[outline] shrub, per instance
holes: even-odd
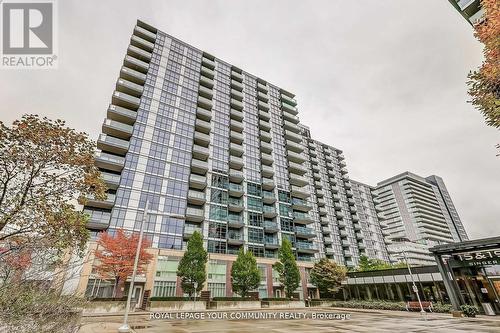
[[[282,298],[263,298],[262,301],[283,301],[298,300],[298,299]]]
[[[437,304],[433,305],[433,312],[442,313],[448,313],[450,312],[452,308],[451,304]]]
[[[472,305],[462,305],[461,304],[460,309],[464,314],[467,317],[475,317],[479,312],[478,308]]]
[[[403,302],[379,301],[364,301],[353,300],[349,301],[334,301],[331,306],[334,307],[357,308],[369,309],[392,310],[400,310],[398,311],[406,310],[406,304]]]

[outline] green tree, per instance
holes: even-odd
[[[340,289],[342,281],[346,279],[347,270],[344,266],[340,266],[333,261],[326,258],[322,258],[321,260],[315,263],[310,273],[310,282],[314,284],[318,289],[320,293],[321,297],[332,297],[334,293]]]
[[[278,252],[278,260],[273,266],[279,275],[279,281],[283,284],[285,291],[287,297],[292,297],[294,292],[298,287],[300,283],[300,274],[292,249],[291,243],[288,239],[284,238],[282,242],[281,246]]]
[[[184,254],[179,263],[177,274],[180,278],[183,291],[187,293],[191,296],[194,292],[196,294],[203,289],[203,286],[206,280],[206,265],[208,257],[207,251],[203,247],[203,241],[202,236],[199,231],[195,231],[189,240],[187,245],[187,249]],[[195,284],[197,285],[195,291]]]
[[[231,270],[232,284],[232,288],[234,292],[238,294],[242,297],[246,297],[248,292],[255,289],[259,287],[260,282],[261,278],[260,274],[255,257],[251,251],[244,252],[243,247],[238,251],[238,256],[236,260],[233,264]]]
[[[400,263],[390,264],[384,261],[377,259],[371,259],[364,255],[363,255],[361,256],[360,257],[359,264],[356,270],[357,271],[370,271],[388,269],[395,268],[399,268],[406,267],[406,263]]]

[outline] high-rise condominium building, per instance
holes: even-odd
[[[437,244],[462,241],[468,239],[464,228],[442,179],[436,175],[424,178],[409,172],[405,172],[381,182],[371,191],[375,197],[376,209],[381,212],[381,221],[382,231],[391,244],[387,245],[390,253],[397,254],[405,250],[409,261],[414,264],[433,264],[434,260],[426,248]]]
[[[205,246],[210,255],[206,288],[215,296],[232,296],[230,272],[237,251],[242,247],[257,256],[262,278],[259,294],[263,297],[282,296],[282,288],[273,267],[281,241],[286,238],[290,240],[300,267],[302,282],[297,292],[301,298],[316,295],[316,288],[308,282],[308,273],[313,260],[326,257],[349,267],[356,267],[361,255],[389,261],[377,212],[372,199],[372,190],[369,186],[349,180],[342,151],[311,138],[308,128],[299,122],[297,104],[292,93],[170,36],[139,20],[133,31],[97,144],[100,150],[96,162],[109,189],[107,201],[89,199],[83,210],[91,216],[88,226],[94,237],[103,230],[113,232],[120,228],[130,231],[139,231],[146,203],[149,202],[149,213],[144,228],[145,235],[151,240],[155,259],[148,266],[145,278],[138,286],[138,293],[149,290],[152,296],[183,296],[175,272],[186,243],[195,230],[202,233]],[[102,280],[92,272],[92,259],[82,269],[78,289],[90,296],[109,296],[111,283]],[[459,218],[455,211],[448,220],[444,216],[437,232],[432,215],[428,232],[416,234],[415,240],[426,239],[438,232],[441,241],[454,239],[445,230],[451,220]],[[441,180],[436,178],[426,185],[431,191],[435,187],[447,195]],[[377,191],[380,200],[384,199],[385,189],[379,184]]]
[[[472,25],[476,24],[482,21],[484,13],[484,9],[481,6],[480,0],[448,0],[457,11]]]

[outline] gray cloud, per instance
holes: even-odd
[[[135,20],[141,18],[164,31],[297,94],[302,122],[309,126],[314,137],[344,150],[351,178],[373,184],[407,169],[423,176],[435,174],[443,177],[467,229],[472,238],[499,235],[500,193],[499,158],[495,157],[494,143],[500,142],[498,131],[486,127],[481,117],[466,100],[466,73],[481,63],[481,45],[474,39],[471,28],[447,1],[389,1],[268,1],[263,0],[189,1],[66,1],[59,1],[59,69],[51,71],[0,71],[1,120],[10,122],[24,113],[35,113],[67,120],[69,125],[97,138]]]

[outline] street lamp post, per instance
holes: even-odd
[[[411,269],[406,256],[406,252],[403,250],[402,252],[404,257],[407,268],[411,279],[412,280],[413,290],[415,293],[421,309],[421,314],[425,315],[426,313],[424,309],[423,308],[421,300],[419,294],[418,289],[415,282]]]
[[[125,333],[130,332],[130,327],[128,324],[128,316],[129,314],[133,289],[136,276],[138,263],[140,254],[140,250],[142,245],[143,231],[144,225],[147,219],[149,205],[149,201],[146,201],[146,203],[144,211],[143,218],[141,222],[139,238],[137,247],[134,261],[133,272],[130,283],[127,301],[124,317],[123,324],[118,329],[118,333]]]

